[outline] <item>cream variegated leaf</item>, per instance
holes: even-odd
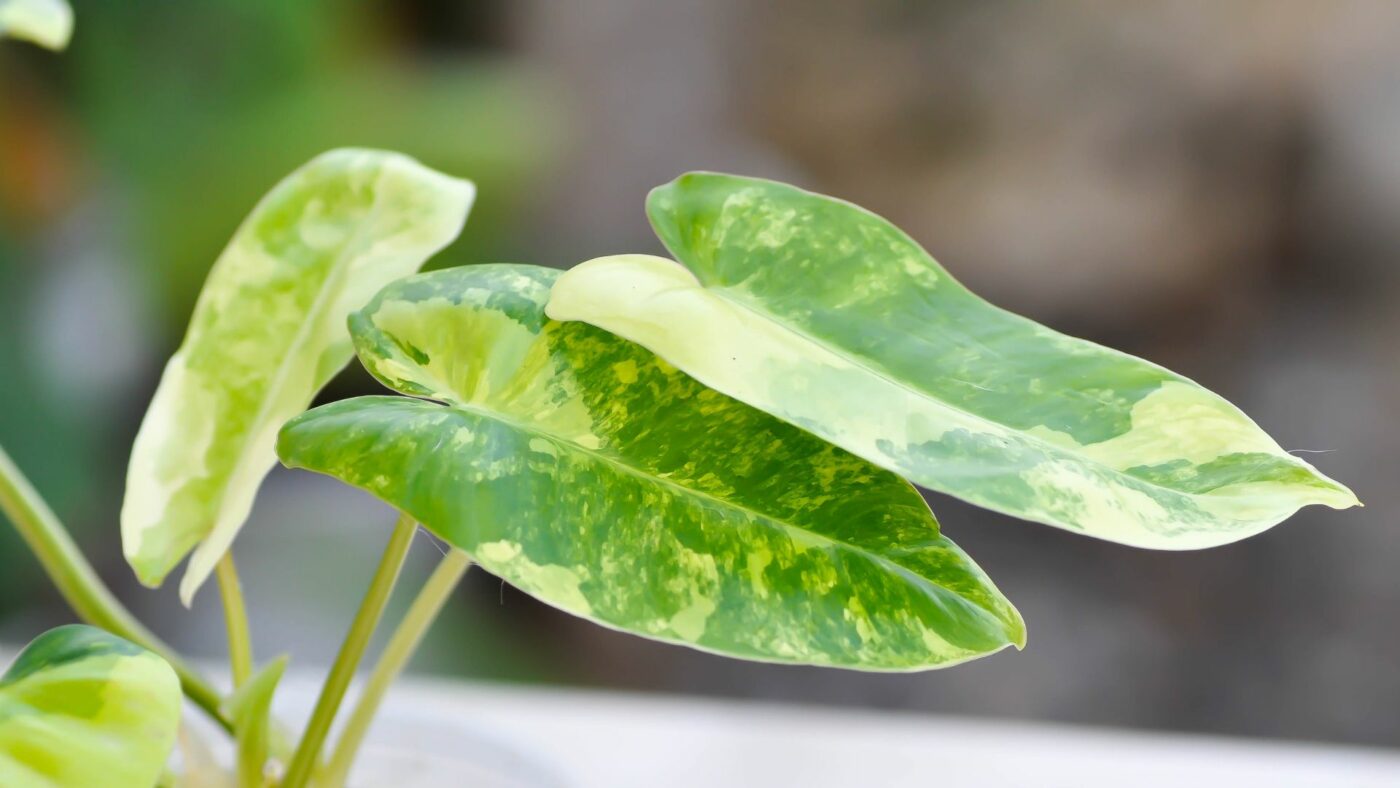
[[[897,476],[701,385],[639,347],[586,324],[548,321],[542,311],[557,271],[529,266],[489,265],[442,271],[396,282],[350,320],[360,359],[387,386],[414,397],[362,397],[320,407],[293,419],[282,431],[277,451],[285,464],[331,475],[389,502],[511,584],[566,611],[636,634],[744,658],[878,670],[912,670],[946,666],[1024,642],[1021,618],[976,565],[944,535],[916,490]]]
[[[0,0],[0,37],[6,36],[29,41],[53,50],[63,50],[71,38],[73,27],[73,13],[66,0]]]
[[[148,788],[155,785],[175,744],[180,719],[182,698],[179,680],[171,667],[161,658],[126,641],[90,626],[72,625],[50,630],[27,646],[0,679],[0,786],[7,788]]]
[[[553,319],[589,322],[645,346],[706,385],[805,429],[921,485],[1002,512],[1120,543],[1162,549],[1202,548],[1234,541],[1268,529],[1309,503],[1344,508],[1358,503],[1350,491],[1283,449],[1237,408],[1194,382],[1146,361],[1060,333],[991,305],[963,287],[909,237],[882,218],[851,204],[771,181],[696,172],[652,192],[646,208],[661,239],[679,261],[629,254],[589,261],[562,275],[547,310]]]
[[[198,300],[185,339],[168,364],[134,443],[121,517],[124,554],[142,582],[156,586],[193,549],[180,592],[186,605],[230,546],[248,514],[261,481],[276,461],[274,442],[281,424],[307,407],[314,396],[354,355],[344,320],[387,283],[413,272],[459,233],[474,196],[472,183],[442,175],[400,154],[366,150],[337,150],[320,156],[278,184],[251,213],[213,267]]]

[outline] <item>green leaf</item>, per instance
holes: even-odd
[[[751,659],[885,670],[935,668],[1024,643],[1022,619],[975,564],[943,535],[917,491],[901,479],[767,415],[706,389],[642,349],[588,325],[548,321],[542,310],[557,272],[530,266],[491,265],[448,270],[398,281],[350,320],[361,362],[387,386],[442,403],[391,397],[361,397],[317,408],[291,421],[282,431],[277,451],[285,464],[334,476],[386,500],[514,586],[565,611],[636,634]]]
[[[143,583],[157,586],[191,549],[195,551],[179,590],[186,605],[231,544],[247,516],[262,479],[275,463],[274,442],[280,424],[300,412],[353,355],[344,319],[390,281],[413,272],[459,233],[475,193],[472,184],[437,173],[400,154],[365,150],[337,150],[318,157],[277,185],[251,213],[215,264],[196,305],[186,338],[167,366],[134,444],[121,516],[124,553]]]
[[[275,740],[278,733],[271,720],[271,705],[275,691],[284,673],[289,659],[282,655],[259,671],[236,691],[227,703],[227,712],[234,722],[237,750],[237,774],[242,788],[261,788],[265,783],[265,768],[275,744],[285,744]]]
[[[0,0],[0,37],[7,36],[29,41],[53,50],[63,50],[71,38],[73,27],[73,13],[66,0]]]
[[[180,720],[181,690],[177,676],[164,659],[94,627],[72,625],[53,629],[31,642],[0,679],[0,784],[9,788],[87,788],[94,785],[115,788],[147,788],[155,784],[174,745]]]
[[[1117,542],[1163,549],[1202,548],[1231,542],[1268,529],[1308,503],[1344,508],[1358,503],[1351,492],[1285,451],[1237,408],[1191,381],[1148,362],[1062,334],[993,306],[961,286],[908,236],[883,219],[856,206],[775,182],[697,172],[653,191],[646,206],[654,228],[683,266],[661,258],[627,255],[585,262],[560,278],[547,311],[556,320],[583,320],[641,344],[706,384],[928,487],[1001,512]]]

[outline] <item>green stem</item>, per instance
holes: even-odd
[[[249,624],[242,588],[231,551],[216,564],[216,574],[224,610],[233,686],[235,690],[243,686],[252,676],[254,663]]]
[[[374,631],[383,613],[407,554],[416,529],[414,521],[406,515],[400,515],[382,558],[354,620],[327,678],[302,738],[293,756],[282,784],[283,788],[303,788],[315,769],[319,755],[339,707]]]
[[[184,662],[182,658],[141,624],[111,593],[82,554],[55,514],[7,454],[0,447],[0,508],[12,522],[64,599],[82,620],[113,633],[163,657],[173,667],[180,679],[185,694],[225,730],[232,731],[231,721],[220,711],[220,696],[212,686]]]
[[[235,695],[252,679],[254,662],[248,617],[241,584],[231,551],[225,553],[216,566],[216,573],[225,618],[231,677]],[[234,716],[235,727],[236,769],[239,784],[248,788],[255,788],[263,784],[267,733],[265,716],[252,715],[252,719],[242,718],[236,710]]]
[[[324,783],[329,786],[343,785],[352,767],[359,748],[388,689],[404,669],[459,581],[471,565],[471,558],[463,551],[453,550],[444,557],[414,600],[404,618],[392,635],[370,676],[356,705],[347,721],[324,773]]]

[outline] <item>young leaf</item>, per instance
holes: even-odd
[[[9,788],[69,788],[73,786],[110,786],[114,788],[147,788],[155,784],[174,745],[180,720],[181,688],[173,669],[162,658],[94,627],[72,625],[53,629],[31,642],[0,679],[0,784]]]
[[[283,463],[332,475],[381,497],[524,592],[567,611],[636,634],[751,659],[887,670],[935,668],[1024,643],[1022,619],[975,564],[942,534],[919,494],[904,480],[697,383],[638,347],[585,324],[547,321],[542,310],[557,271],[529,266],[491,265],[443,271],[395,282],[350,321],[361,361],[382,382],[400,392],[441,402],[389,397],[361,397],[317,408],[289,422],[277,443]]]
[[[61,50],[66,47],[72,35],[73,23],[73,13],[66,0],[0,0],[0,37],[7,36],[32,42],[53,50]]]
[[[268,664],[238,689],[228,701],[227,712],[234,722],[236,734],[236,759],[239,784],[245,788],[261,788],[265,783],[265,768],[274,745],[277,732],[271,716],[271,706],[275,691],[284,673],[288,660],[285,655]]]
[[[385,284],[414,271],[459,233],[475,193],[471,183],[439,174],[402,155],[368,150],[336,150],[318,157],[276,186],[253,211],[215,264],[196,305],[186,338],[167,366],[134,444],[121,516],[124,553],[143,583],[156,586],[198,544],[179,590],[186,605],[230,545],[245,520],[262,479],[275,462],[274,441],[280,424],[307,407],[317,391],[348,362],[353,352],[343,321]]]
[[[1193,382],[1138,358],[1062,334],[992,306],[959,284],[909,237],[883,219],[851,204],[773,182],[697,172],[653,191],[646,205],[654,228],[683,266],[662,258],[628,255],[591,260],[562,275],[547,310],[553,319],[585,321],[637,342],[706,384],[926,486],[991,509],[1112,541],[1151,548],[1191,549],[1228,543],[1266,530],[1308,503],[1343,508],[1357,504],[1353,493],[1282,449],[1237,408]]]

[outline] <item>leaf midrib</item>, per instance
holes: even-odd
[[[1083,464],[1104,469],[1119,477],[1193,500],[1204,497],[1203,494],[1191,493],[1128,474],[1124,471],[1083,455],[1066,447],[1057,445],[1026,431],[1018,429],[954,405],[941,398],[891,376],[888,372],[872,367],[873,361],[859,356],[814,336],[777,315],[754,306],[742,299],[731,295],[727,287],[714,287],[699,281],[696,277],[701,289],[724,302],[758,317],[769,321],[786,331],[831,353],[835,356],[903,391],[934,403],[943,408],[994,428],[998,431],[1010,433],[1045,449],[1070,455]],[[1309,466],[1302,465],[1293,457],[1285,453],[1273,455],[1292,462],[1310,473],[1321,481],[1332,481]],[[1182,377],[1146,360],[1128,357],[1167,372],[1174,377],[1204,390],[1198,383]],[[1259,429],[1257,424],[1226,399],[1227,404],[1240,416]],[[1126,356],[1119,351],[1100,345],[1095,346]],[[1001,309],[992,304],[984,302],[990,309]]]
[[[687,487],[671,479],[648,472],[618,458],[584,446],[575,441],[534,425],[528,424],[501,412],[474,403],[407,395],[407,398],[435,403],[449,410],[460,410],[497,421],[525,433],[561,442],[580,453],[631,475],[678,491],[688,497],[695,497],[712,503],[721,508],[745,513],[777,530],[786,528],[800,531],[828,543],[864,556],[873,562],[930,590],[934,587],[965,601],[1005,629],[1006,623],[998,614],[952,588],[927,577],[889,557],[849,542],[817,533],[802,525],[791,524],[743,505],[720,498],[711,493]],[[941,528],[934,518],[935,537],[942,537]]]
[[[374,191],[376,197],[364,219],[358,223],[355,230],[332,261],[331,267],[302,323],[290,344],[267,389],[254,419],[250,421],[238,444],[237,460],[230,469],[228,477],[236,475],[249,461],[249,446],[252,438],[268,420],[271,403],[279,399],[278,395],[284,390],[290,370],[299,365],[293,363],[308,340],[312,327],[320,323],[318,317],[334,299],[332,294],[337,292],[348,267],[348,260],[354,257],[345,250],[360,248],[365,235],[381,213],[383,204],[379,191],[384,175],[382,167],[375,180]],[[228,489],[225,484],[221,490],[213,526],[200,540],[201,544],[216,529],[223,516]]]

